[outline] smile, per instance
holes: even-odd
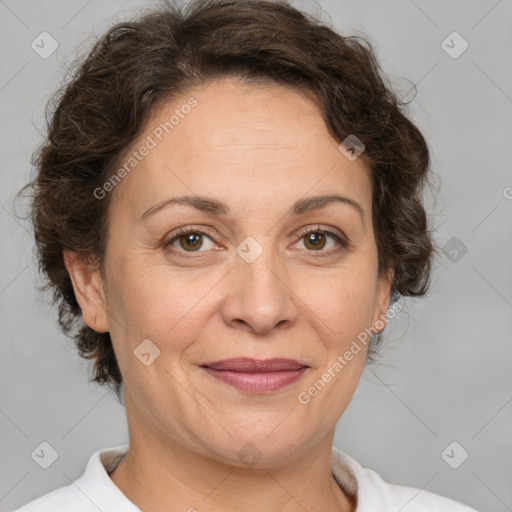
[[[201,366],[208,374],[242,391],[253,393],[267,393],[281,389],[297,381],[309,367],[294,360],[286,359],[278,359],[258,360],[247,358],[238,358],[208,363]]]

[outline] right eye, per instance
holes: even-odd
[[[206,237],[213,243],[213,241],[210,236],[196,228],[190,227],[183,227],[174,236],[165,243],[165,247],[167,250],[170,245],[177,249],[179,253],[188,252],[205,252],[198,250],[204,247],[204,237]],[[179,247],[174,246],[178,242]]]

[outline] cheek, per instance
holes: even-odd
[[[367,327],[369,327],[372,317],[375,299],[375,284],[371,276],[367,273],[362,273],[353,268],[346,268],[341,270],[327,279],[313,287],[314,281],[303,280],[297,293],[310,310],[308,314],[311,318],[318,317],[328,329],[329,337],[334,345],[338,346],[344,343],[348,343]]]
[[[123,340],[122,346],[132,350],[145,339],[150,339],[160,348],[166,347],[166,351],[170,350],[175,352],[181,350],[190,343],[201,329],[201,319],[207,316],[205,309],[214,295],[207,294],[215,282],[214,278],[193,278],[186,272],[172,273],[167,269],[160,266],[142,265],[131,259],[119,264],[115,269],[111,267],[107,297],[107,307],[112,320],[111,338]]]

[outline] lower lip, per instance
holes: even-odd
[[[252,373],[224,370],[218,370],[207,367],[203,367],[208,373],[214,377],[243,391],[255,393],[263,393],[278,390],[298,380],[307,369],[307,366],[296,370]]]

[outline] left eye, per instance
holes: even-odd
[[[340,237],[336,234],[327,230],[322,230],[319,228],[309,228],[299,234],[299,241],[303,239],[305,247],[308,252],[321,252],[322,256],[340,250],[346,249],[347,243]],[[165,243],[165,247],[173,246],[177,249],[182,249],[186,252],[202,252],[198,249],[211,249],[215,245],[211,237],[202,231],[192,228],[183,228],[178,234]],[[330,238],[335,248],[324,250]],[[204,247],[204,238],[209,239],[210,247]],[[174,246],[177,242],[180,247]],[[336,243],[340,246],[336,248]]]
[[[320,251],[324,249],[329,238],[333,242],[334,246],[338,243],[343,247],[345,247],[344,241],[338,236],[335,233],[317,228],[318,229],[309,229],[300,235],[300,240],[304,239],[304,244],[307,249],[312,249],[314,253]],[[323,252],[331,253],[333,249],[329,249]]]

